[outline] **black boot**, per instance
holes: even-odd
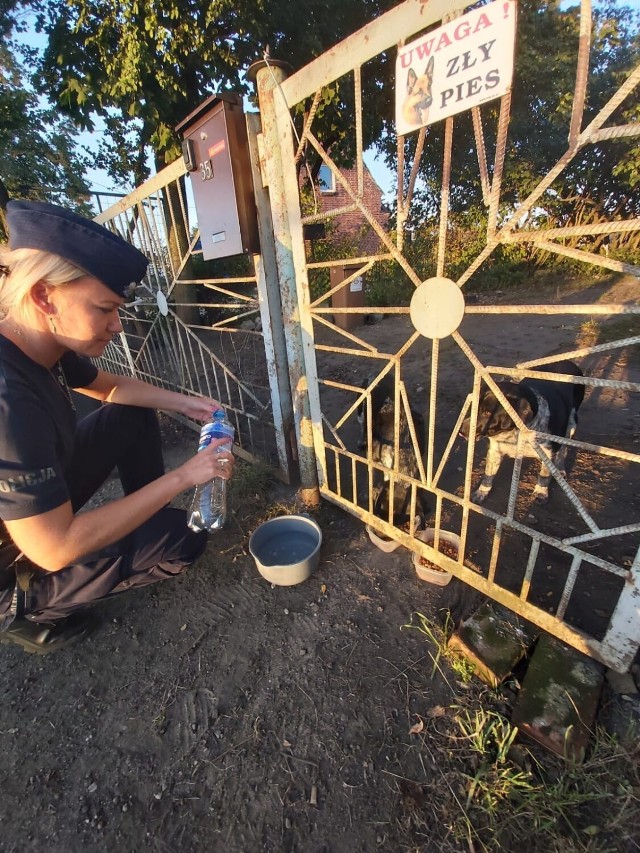
[[[55,622],[36,622],[24,617],[17,617],[6,630],[0,632],[0,643],[14,643],[23,647],[27,652],[37,654],[46,654],[68,646],[80,640],[89,634],[96,624],[95,618],[85,613],[77,613]]]

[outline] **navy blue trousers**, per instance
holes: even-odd
[[[196,533],[188,529],[186,511],[166,506],[129,535],[104,549],[87,555],[82,561],[56,572],[48,572],[35,568],[25,598],[25,615],[35,621],[56,620],[96,602],[129,589],[173,577],[187,568],[205,551],[207,532]],[[113,469],[117,468],[125,495],[130,494],[162,475],[164,471],[159,424],[155,412],[149,409],[107,403],[79,421],[74,444],[74,456],[65,474],[74,511],[79,510],[103,484]],[[8,590],[0,595],[0,616],[10,608],[10,595]]]

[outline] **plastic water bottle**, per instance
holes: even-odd
[[[223,527],[226,519],[226,480],[220,477],[214,477],[210,482],[196,486],[191,506],[191,513],[188,524],[193,531],[209,530],[216,530]],[[227,419],[223,410],[218,410],[213,413],[212,419],[202,427],[198,448],[198,453],[208,446],[213,439],[228,438],[228,442],[220,446],[221,450],[232,450],[234,435],[234,428]]]

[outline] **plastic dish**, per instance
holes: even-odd
[[[394,539],[388,539],[384,537],[369,525],[365,525],[365,529],[372,543],[382,551],[386,553],[390,553],[396,550],[401,544],[400,542]],[[422,521],[422,517],[417,513],[414,518],[414,526],[412,535],[416,536],[416,531],[420,528]]]
[[[421,564],[421,555],[415,552],[412,555],[412,560],[416,573],[421,580],[440,586],[446,586],[451,580],[453,575],[445,570],[432,569]],[[458,549],[460,546],[460,539],[457,535],[447,531],[441,530],[439,536],[440,542],[446,542]],[[418,532],[414,537],[428,544],[432,545],[435,535],[435,528],[429,528]]]

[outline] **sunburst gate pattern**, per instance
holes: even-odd
[[[405,2],[292,76],[270,67],[258,84],[263,126],[273,129],[283,147],[282,191],[288,228],[275,236],[287,245],[295,271],[313,438],[323,495],[356,515],[373,528],[440,565],[549,632],[617,668],[629,666],[639,642],[638,598],[640,511],[635,480],[638,451],[639,338],[629,324],[640,311],[637,298],[638,267],[609,255],[606,238],[639,230],[640,219],[612,218],[563,227],[548,227],[543,211],[549,198],[562,192],[562,176],[588,152],[638,135],[639,125],[622,118],[640,79],[640,66],[627,75],[599,102],[589,103],[592,20],[590,4],[583,2],[572,54],[575,58],[573,98],[566,112],[566,149],[532,181],[528,170],[520,187],[504,186],[505,167],[510,161],[537,162],[547,117],[540,107],[540,133],[514,147],[509,140],[513,96],[519,87],[516,31],[515,77],[507,87],[500,71],[499,101],[489,102],[494,62],[490,15],[497,13],[515,24],[516,3],[496,3],[473,10],[471,24],[462,17],[467,4]],[[398,182],[395,234],[385,231],[363,195],[363,128],[368,126],[363,82],[371,66],[394,51],[397,57],[396,100],[399,129],[412,135],[397,138]],[[581,288],[568,278],[543,289],[537,279],[514,291],[506,281],[503,293],[481,292],[476,285],[493,257],[513,246],[579,261],[594,285]],[[586,392],[577,432],[552,433],[548,421],[529,420],[506,390],[523,379],[557,382],[564,390],[576,385]],[[515,463],[504,463],[489,497],[480,503],[477,488],[487,446],[477,438],[483,392],[490,390],[518,428]],[[379,241],[376,253],[317,260],[302,240],[303,226],[337,223],[347,211],[357,211]],[[460,150],[466,151],[464,180],[469,180],[469,156],[477,162],[475,181],[484,203],[484,219],[468,231],[478,245],[463,268],[454,268],[453,253],[461,237],[450,211],[460,211]],[[327,88],[342,94],[340,119],[354,130],[350,146],[356,164],[348,173],[318,118]],[[329,213],[310,200],[297,166],[311,159],[330,170],[347,204]],[[390,298],[399,276],[413,289],[410,297],[373,308],[338,299],[359,275],[368,287],[387,275]],[[428,526],[449,531],[461,538],[457,560],[444,557],[409,534],[415,519],[428,504]],[[431,266],[416,264],[405,234],[418,228],[435,235]],[[411,203],[421,173],[439,206],[416,221]],[[550,497],[546,506],[533,501],[537,470],[527,457],[534,456],[549,469]],[[357,269],[318,293],[317,276],[347,262]],[[549,457],[551,446],[570,458],[568,475]],[[447,106],[459,96],[473,95],[457,116]],[[539,61],[556,65],[548,44],[538,44]],[[344,316],[383,321],[345,328]],[[617,273],[607,280],[591,275],[594,266]],[[557,363],[575,362],[581,370],[558,372]],[[423,437],[414,413],[425,421]],[[459,435],[466,421],[468,442]],[[298,139],[290,141],[298,118]]]

